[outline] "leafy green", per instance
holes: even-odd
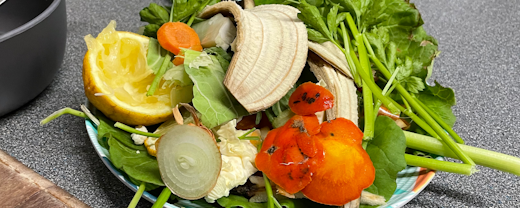
[[[201,121],[206,127],[211,128],[241,116],[248,115],[248,113],[238,102],[223,84],[226,69],[222,68],[221,61],[227,61],[223,58],[219,60],[216,55],[209,55],[205,52],[200,52],[186,49],[184,65],[187,73],[194,83],[193,91],[194,97],[192,101],[194,106],[201,114]],[[224,65],[228,65],[230,63],[223,63]]]
[[[451,107],[456,104],[454,92],[451,88],[446,88],[442,86],[437,82],[435,80],[435,86],[427,86],[427,89],[423,92],[418,94],[418,99],[431,110],[441,117],[443,121],[451,127],[453,127],[454,123],[456,122],[456,118],[452,111]]]
[[[120,129],[116,128],[113,126],[114,122],[110,120],[105,117],[98,117],[100,122],[100,124],[98,127],[98,140],[101,145],[107,149],[111,149],[108,142],[110,139],[114,139],[120,142],[120,144],[132,149],[146,152],[146,148],[142,145],[135,145],[132,140],[130,134]]]
[[[396,181],[397,173],[406,167],[406,162],[404,157],[406,146],[406,139],[403,132],[399,126],[398,127],[390,117],[380,116],[376,118],[374,138],[368,143],[366,150],[372,161],[376,171],[375,179],[373,184],[368,188],[364,190],[379,195],[384,196],[387,201],[393,194],[397,186]]]
[[[224,197],[217,200],[217,203],[221,206],[227,208],[241,207],[244,208],[265,208],[267,203],[259,203],[249,202],[245,197],[234,195],[229,195],[228,197]],[[306,199],[281,199],[283,200],[278,200],[281,206],[287,208],[321,208],[332,207],[325,205],[316,203]]]
[[[269,120],[273,125],[276,123],[276,128],[284,125],[286,121],[290,119],[294,114],[290,109],[289,106],[289,98],[299,85],[298,81],[279,101],[274,104],[269,108],[265,110],[265,112]],[[279,120],[278,117],[282,117]]]
[[[325,37],[330,40],[332,40],[332,36],[327,25],[323,19],[322,20],[322,15],[316,6],[312,5],[308,3],[304,0],[301,0],[300,3],[297,8],[302,12],[298,14],[298,18],[304,22],[305,24],[318,31]]]
[[[151,4],[147,7],[146,7],[139,12],[140,18],[141,16],[141,21],[147,22],[151,24],[159,25],[159,26],[169,21],[169,12],[166,8],[155,3],[149,3]]]
[[[307,27],[308,39],[315,42],[322,43],[328,41],[330,40],[328,39],[324,36],[318,31]]]
[[[144,182],[161,186],[164,186],[160,174],[156,158],[148,154],[146,150],[142,151],[143,150],[134,149],[129,147],[124,144],[119,140],[112,137],[108,139],[108,143],[110,147],[109,151],[110,155],[110,160],[115,167],[123,171],[130,176],[136,180]]]
[[[150,37],[157,38],[157,30],[165,23],[170,21],[173,22],[178,22],[178,21],[186,23],[191,19],[197,22],[202,20],[193,16],[207,5],[212,5],[216,3],[220,2],[220,0],[173,0],[173,5],[172,3],[173,11],[172,16],[170,16],[170,11],[166,7],[158,5],[154,3],[150,3],[148,7],[143,8],[139,13],[142,21],[150,23],[145,26],[144,30],[143,35]]]
[[[211,55],[215,55],[217,59],[221,65],[222,69],[227,72],[228,67],[232,57],[232,55],[227,52],[220,47],[212,47],[210,48],[205,48],[204,50],[207,54]]]
[[[159,71],[164,60],[166,55],[170,52],[161,47],[157,39],[153,38],[149,38],[149,42],[147,54],[147,63],[148,67],[154,72],[155,75]],[[174,67],[174,64],[172,62],[168,62],[167,70],[168,70]]]
[[[145,190],[145,191],[149,191],[154,190],[162,186],[154,184],[146,183]],[[136,179],[132,177],[128,176],[127,176],[132,183],[138,186],[140,186],[141,182],[142,184],[143,182]]]

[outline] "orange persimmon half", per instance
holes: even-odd
[[[281,187],[291,195],[300,191],[311,182],[312,175],[316,170],[323,159],[323,153],[321,145],[313,140],[312,135],[318,134],[320,126],[316,115],[306,116],[295,115],[282,127],[270,131],[264,141],[261,149],[255,159],[255,163],[258,169],[264,173],[270,179],[276,184]]]
[[[333,107],[334,103],[334,96],[330,91],[323,87],[318,85],[311,82],[307,82],[300,85],[291,95],[289,101],[289,107],[295,114],[300,115],[309,115],[314,114],[317,112],[324,111]]]
[[[344,118],[338,118],[329,122],[322,123],[320,133],[315,135],[317,143],[321,143],[325,156],[319,168],[314,173],[311,181],[301,192],[311,200],[323,204],[341,206],[361,196],[362,190],[370,186],[373,182],[375,178],[375,170],[369,156],[361,145],[363,134],[353,122]]]

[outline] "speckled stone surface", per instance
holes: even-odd
[[[453,111],[458,119],[454,129],[470,145],[517,156],[520,156],[520,81],[520,5],[518,1],[506,0],[473,1],[469,0],[452,1],[446,0],[423,0],[415,2],[424,19],[426,31],[438,39],[441,54],[435,62],[433,78],[442,84],[453,88],[457,96],[457,104]],[[0,118],[0,148],[92,207],[126,207],[131,200],[133,192],[117,180],[101,162],[89,141],[83,120],[72,116],[64,116],[43,127],[39,126],[39,121],[57,109],[68,107],[79,109],[79,105],[85,102],[81,77],[82,59],[86,49],[83,39],[86,34],[97,34],[112,20],[117,20],[119,30],[137,31],[138,26],[144,25],[139,20],[138,11],[148,5],[150,1],[128,0],[93,0],[87,1],[67,0],[68,29],[66,55],[62,66],[52,83],[44,92],[32,101],[18,110]],[[425,189],[404,207],[520,207],[520,177],[483,167],[479,167],[480,171],[472,176],[464,176],[440,172]],[[141,200],[139,207],[151,207],[150,203]]]

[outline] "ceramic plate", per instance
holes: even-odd
[[[406,169],[398,173],[397,184],[396,190],[390,200],[381,208],[396,208],[401,207],[407,203],[417,195],[428,185],[435,175],[435,171],[429,170],[424,168],[408,166]],[[86,120],[86,128],[91,141],[97,153],[103,162],[114,175],[124,184],[135,192],[137,190],[138,186],[132,183],[129,179],[122,175],[120,171],[113,166],[109,159],[109,155],[108,150],[104,148],[98,143],[97,136],[97,130],[94,124],[90,120]],[[157,197],[145,191],[142,197],[153,203],[156,201]],[[167,203],[163,207],[172,208],[178,208],[180,207]],[[436,159],[443,159],[441,156]]]

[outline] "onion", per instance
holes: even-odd
[[[216,183],[221,169],[221,155],[214,139],[206,130],[197,126],[187,125],[175,125],[159,139],[157,146],[157,158],[162,179],[167,187],[176,195],[184,199],[193,200],[201,198],[205,196],[212,190]]]

